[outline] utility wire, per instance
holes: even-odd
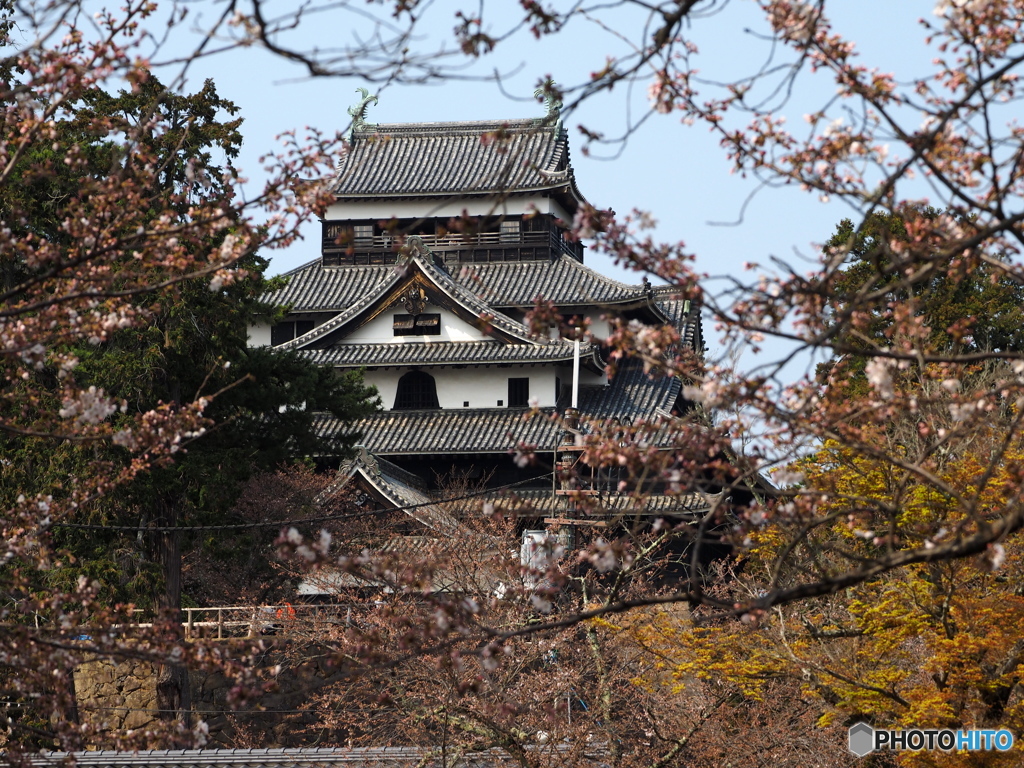
[[[218,530],[238,530],[260,528],[273,528],[364,517],[395,512],[408,511],[491,495],[520,486],[553,477],[554,471],[542,475],[515,482],[504,486],[476,491],[457,497],[395,507],[383,508],[316,517],[272,522],[208,525],[180,526],[139,526],[65,523],[58,522],[53,524],[51,528],[63,528],[79,530],[92,530],[146,532],[194,532]]]

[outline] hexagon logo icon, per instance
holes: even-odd
[[[861,722],[855,724],[849,728],[848,737],[848,742],[849,750],[858,757],[862,757],[870,753],[874,750],[873,728],[866,723]]]

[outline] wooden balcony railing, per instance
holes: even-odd
[[[561,230],[551,229],[542,231],[502,232],[488,232],[471,235],[420,235],[425,246],[446,262],[454,263],[553,259],[562,254],[577,259],[582,259],[582,245],[565,239]],[[322,250],[326,264],[369,264],[394,263],[404,238],[392,235],[377,235],[370,237],[355,237],[349,242],[340,244],[336,241],[347,225],[327,221],[324,225]]]
[[[336,603],[323,605],[287,603],[283,605],[196,607],[181,608],[181,622],[185,640],[248,638],[264,635],[288,635],[308,632],[330,626],[349,626],[353,620],[353,608],[349,605]],[[90,641],[92,632],[116,632],[123,636],[132,636],[134,630],[153,628],[153,618],[147,611],[135,609],[131,618],[127,623],[95,628],[85,625],[78,628],[78,640]],[[34,621],[36,630],[47,630],[49,623],[36,614]],[[0,622],[0,628],[8,626]]]

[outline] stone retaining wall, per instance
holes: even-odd
[[[190,672],[192,707],[197,717],[206,721],[210,731],[210,746],[250,746],[273,747],[301,746],[306,740],[300,730],[302,725],[313,719],[298,711],[312,692],[333,680],[337,674],[320,658],[297,667],[287,667],[285,647],[267,650],[258,668],[268,686],[266,691],[242,711],[230,712],[228,695],[234,683],[218,673]],[[75,672],[75,684],[81,722],[94,725],[101,734],[143,728],[157,720],[155,687],[156,669],[150,662],[129,660],[118,663],[107,660],[96,660],[81,664]],[[239,734],[259,741],[258,745],[238,743]]]
[[[110,660],[96,660],[81,664],[75,671],[75,689],[79,707],[79,717],[83,724],[91,724],[105,732],[143,728],[156,719],[155,668],[150,662],[135,660],[129,660],[116,663]]]

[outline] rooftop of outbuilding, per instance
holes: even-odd
[[[83,768],[112,768],[126,766],[141,768],[311,768],[317,766],[345,765],[360,768],[439,768],[446,759],[450,768],[482,768],[518,764],[508,753],[496,749],[462,754],[457,761],[421,747],[371,747],[357,748],[317,747],[313,748],[278,748],[175,750],[143,750],[135,752],[106,750],[75,752],[43,752],[32,755],[28,761],[30,765],[47,768],[74,764]],[[568,744],[555,744],[548,746],[527,745],[526,750],[545,765],[558,765],[559,753],[570,751]],[[594,765],[600,765],[605,752],[599,746],[586,750],[593,755]]]

